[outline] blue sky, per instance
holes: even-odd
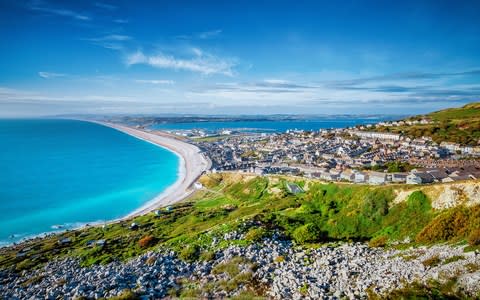
[[[70,113],[134,113],[263,114],[278,113],[341,114],[415,114],[480,100],[480,1],[112,1],[0,0],[0,116],[27,116]]]

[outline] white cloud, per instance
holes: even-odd
[[[87,38],[82,40],[88,41],[96,45],[109,49],[117,50],[121,50],[124,49],[124,43],[129,41],[133,39],[131,36],[126,35],[114,34],[110,34],[112,35],[108,35],[95,38]]]
[[[198,34],[198,38],[201,39],[208,39],[213,38],[221,34],[222,32],[221,28],[216,30],[214,30],[202,32]]]
[[[72,10],[60,8],[53,7],[42,1],[38,0],[36,1],[32,1],[29,6],[30,9],[36,11],[47,13],[47,14],[60,16],[73,18],[74,19],[84,21],[90,21],[91,19],[90,17],[86,15]]]
[[[193,47],[195,48],[192,48],[192,52],[197,56],[199,56],[199,57],[203,55],[203,51],[201,49],[197,48]]]
[[[185,34],[176,36],[177,39],[187,40],[196,39],[204,40],[208,39],[212,39],[218,37],[220,34],[221,36],[222,30],[220,29],[215,29],[217,30],[204,31],[204,32],[189,34],[191,35]]]
[[[94,5],[99,8],[105,9],[111,11],[116,10],[118,7],[114,5],[109,4],[101,2],[95,2],[95,4]]]
[[[112,21],[119,24],[127,24],[129,21],[126,19],[116,19]]]
[[[279,79],[265,79],[264,81],[265,83],[274,84],[288,84],[289,82],[290,81]]]
[[[164,69],[183,70],[201,73],[205,75],[218,74],[222,74],[228,76],[233,76],[234,72],[233,69],[236,65],[235,60],[221,58],[204,52],[197,48],[193,48],[194,50],[195,57],[189,58],[179,58],[161,53],[154,55],[146,55],[141,51],[134,52],[126,57],[125,62],[127,66],[138,64],[145,64],[157,68]]]
[[[95,40],[104,41],[127,41],[133,39],[129,36],[125,35],[111,34],[113,35],[102,36],[104,37],[98,38]]]
[[[138,79],[134,81],[138,83],[154,84],[157,85],[171,85],[175,84],[175,81],[171,80],[152,80]]]
[[[66,76],[66,74],[56,73],[49,72],[45,72],[41,71],[42,72],[38,72],[38,75],[43,78],[47,79],[51,78],[64,77]]]

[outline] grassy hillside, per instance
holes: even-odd
[[[429,119],[434,122],[430,124],[424,124],[395,127],[390,127],[380,126],[375,129],[379,131],[401,133],[413,138],[424,136],[432,137],[432,139],[438,143],[444,142],[452,142],[464,145],[476,146],[480,140],[480,102],[475,103],[471,103],[459,108],[451,108],[435,112],[425,115],[421,115],[409,118],[411,120]]]
[[[300,245],[309,245],[342,241],[369,241],[372,246],[396,245],[402,247],[407,245],[443,242],[456,243],[470,241],[470,249],[477,249],[480,242],[480,205],[469,207],[460,206],[439,211],[432,208],[430,199],[420,190],[412,192],[406,200],[397,204],[392,203],[398,187],[386,186],[380,187],[326,184],[314,181],[303,181],[279,177],[258,177],[235,174],[215,174],[202,177],[201,181],[209,189],[198,193],[188,201],[175,205],[171,211],[163,211],[159,217],[152,213],[131,220],[108,225],[104,227],[94,227],[63,233],[59,235],[27,242],[17,247],[4,248],[0,250],[0,268],[13,268],[19,271],[37,267],[52,258],[70,256],[81,258],[84,265],[109,262],[113,260],[124,260],[157,247],[174,249],[185,261],[207,257],[211,251],[234,244],[245,245],[277,230]],[[296,182],[306,192],[294,195],[287,192],[286,182]],[[224,234],[233,231],[244,233],[242,239],[223,240]],[[102,239],[107,242],[104,246],[87,246],[88,242]],[[71,241],[62,245],[57,242],[65,237]],[[132,221],[139,225],[139,229],[129,229]],[[220,241],[212,247],[213,239]]]

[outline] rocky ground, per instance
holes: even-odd
[[[273,237],[245,247],[232,246],[214,253],[208,261],[199,260],[189,263],[178,259],[174,252],[168,251],[151,252],[124,263],[119,262],[82,268],[77,260],[71,258],[51,262],[39,269],[19,274],[6,270],[0,271],[0,295],[6,299],[55,299],[63,297],[69,299],[81,297],[95,298],[116,296],[126,289],[134,291],[146,299],[154,299],[172,296],[188,296],[204,298],[213,297],[218,298],[234,296],[246,291],[277,299],[366,298],[368,290],[381,294],[411,282],[426,282],[432,279],[442,281],[454,277],[458,278],[455,288],[469,295],[477,295],[480,289],[480,254],[473,252],[464,253],[462,247],[443,246],[424,247],[400,251],[369,247],[361,243],[345,244],[335,247],[327,246],[314,249],[303,249],[295,247],[291,242],[277,237]]]

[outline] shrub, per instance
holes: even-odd
[[[305,283],[299,288],[299,292],[303,295],[306,296],[304,295],[308,295],[308,293],[309,287],[307,283]]]
[[[199,248],[198,245],[192,244],[186,247],[180,252],[179,256],[182,260],[189,261],[189,262],[192,261],[196,260],[198,257]]]
[[[480,229],[475,229],[469,234],[468,239],[468,241],[469,245],[474,246],[480,245]]]
[[[140,299],[137,294],[136,295],[133,291],[126,289],[122,291],[118,296],[110,298],[112,300],[135,300]]]
[[[256,242],[260,241],[266,234],[266,232],[264,228],[252,228],[246,233],[245,238],[247,241]]]
[[[424,227],[422,231],[417,235],[416,240],[418,242],[430,243],[434,242],[443,241],[448,241],[456,238],[463,237],[468,229],[469,223],[468,211],[463,208],[455,208],[451,211],[448,211],[439,215]]]
[[[422,264],[426,267],[434,267],[440,264],[441,261],[438,255],[435,255],[423,261]]]
[[[207,261],[211,261],[215,259],[215,252],[213,251],[203,251],[200,255],[200,260]]]
[[[148,235],[140,239],[138,243],[141,248],[147,248],[154,245],[156,242],[156,238],[152,236]]]
[[[443,264],[447,264],[457,261],[465,259],[465,257],[460,255],[455,255],[457,256],[453,256],[448,258],[444,260]]]
[[[407,202],[408,208],[413,211],[416,211],[427,212],[431,209],[431,205],[427,197],[423,192],[419,191],[415,191],[408,197]]]
[[[296,242],[301,244],[309,242],[314,242],[319,240],[321,236],[321,232],[320,231],[316,225],[312,223],[310,223],[299,227],[295,229],[292,235],[293,238]]]
[[[16,270],[18,271],[27,270],[33,268],[36,264],[36,263],[29,259],[26,259],[20,262],[16,265]]]
[[[382,236],[381,236],[371,239],[369,243],[369,247],[382,247],[386,246],[386,245],[388,241],[388,237],[384,235]]]
[[[228,261],[221,263],[217,265],[212,269],[212,273],[215,274],[219,274],[223,273],[227,274],[232,278],[239,274],[240,273],[240,269],[239,265],[242,264],[249,263],[244,258],[237,256]]]
[[[155,263],[156,259],[154,256],[149,257],[146,261],[146,264],[149,265],[153,265]]]

